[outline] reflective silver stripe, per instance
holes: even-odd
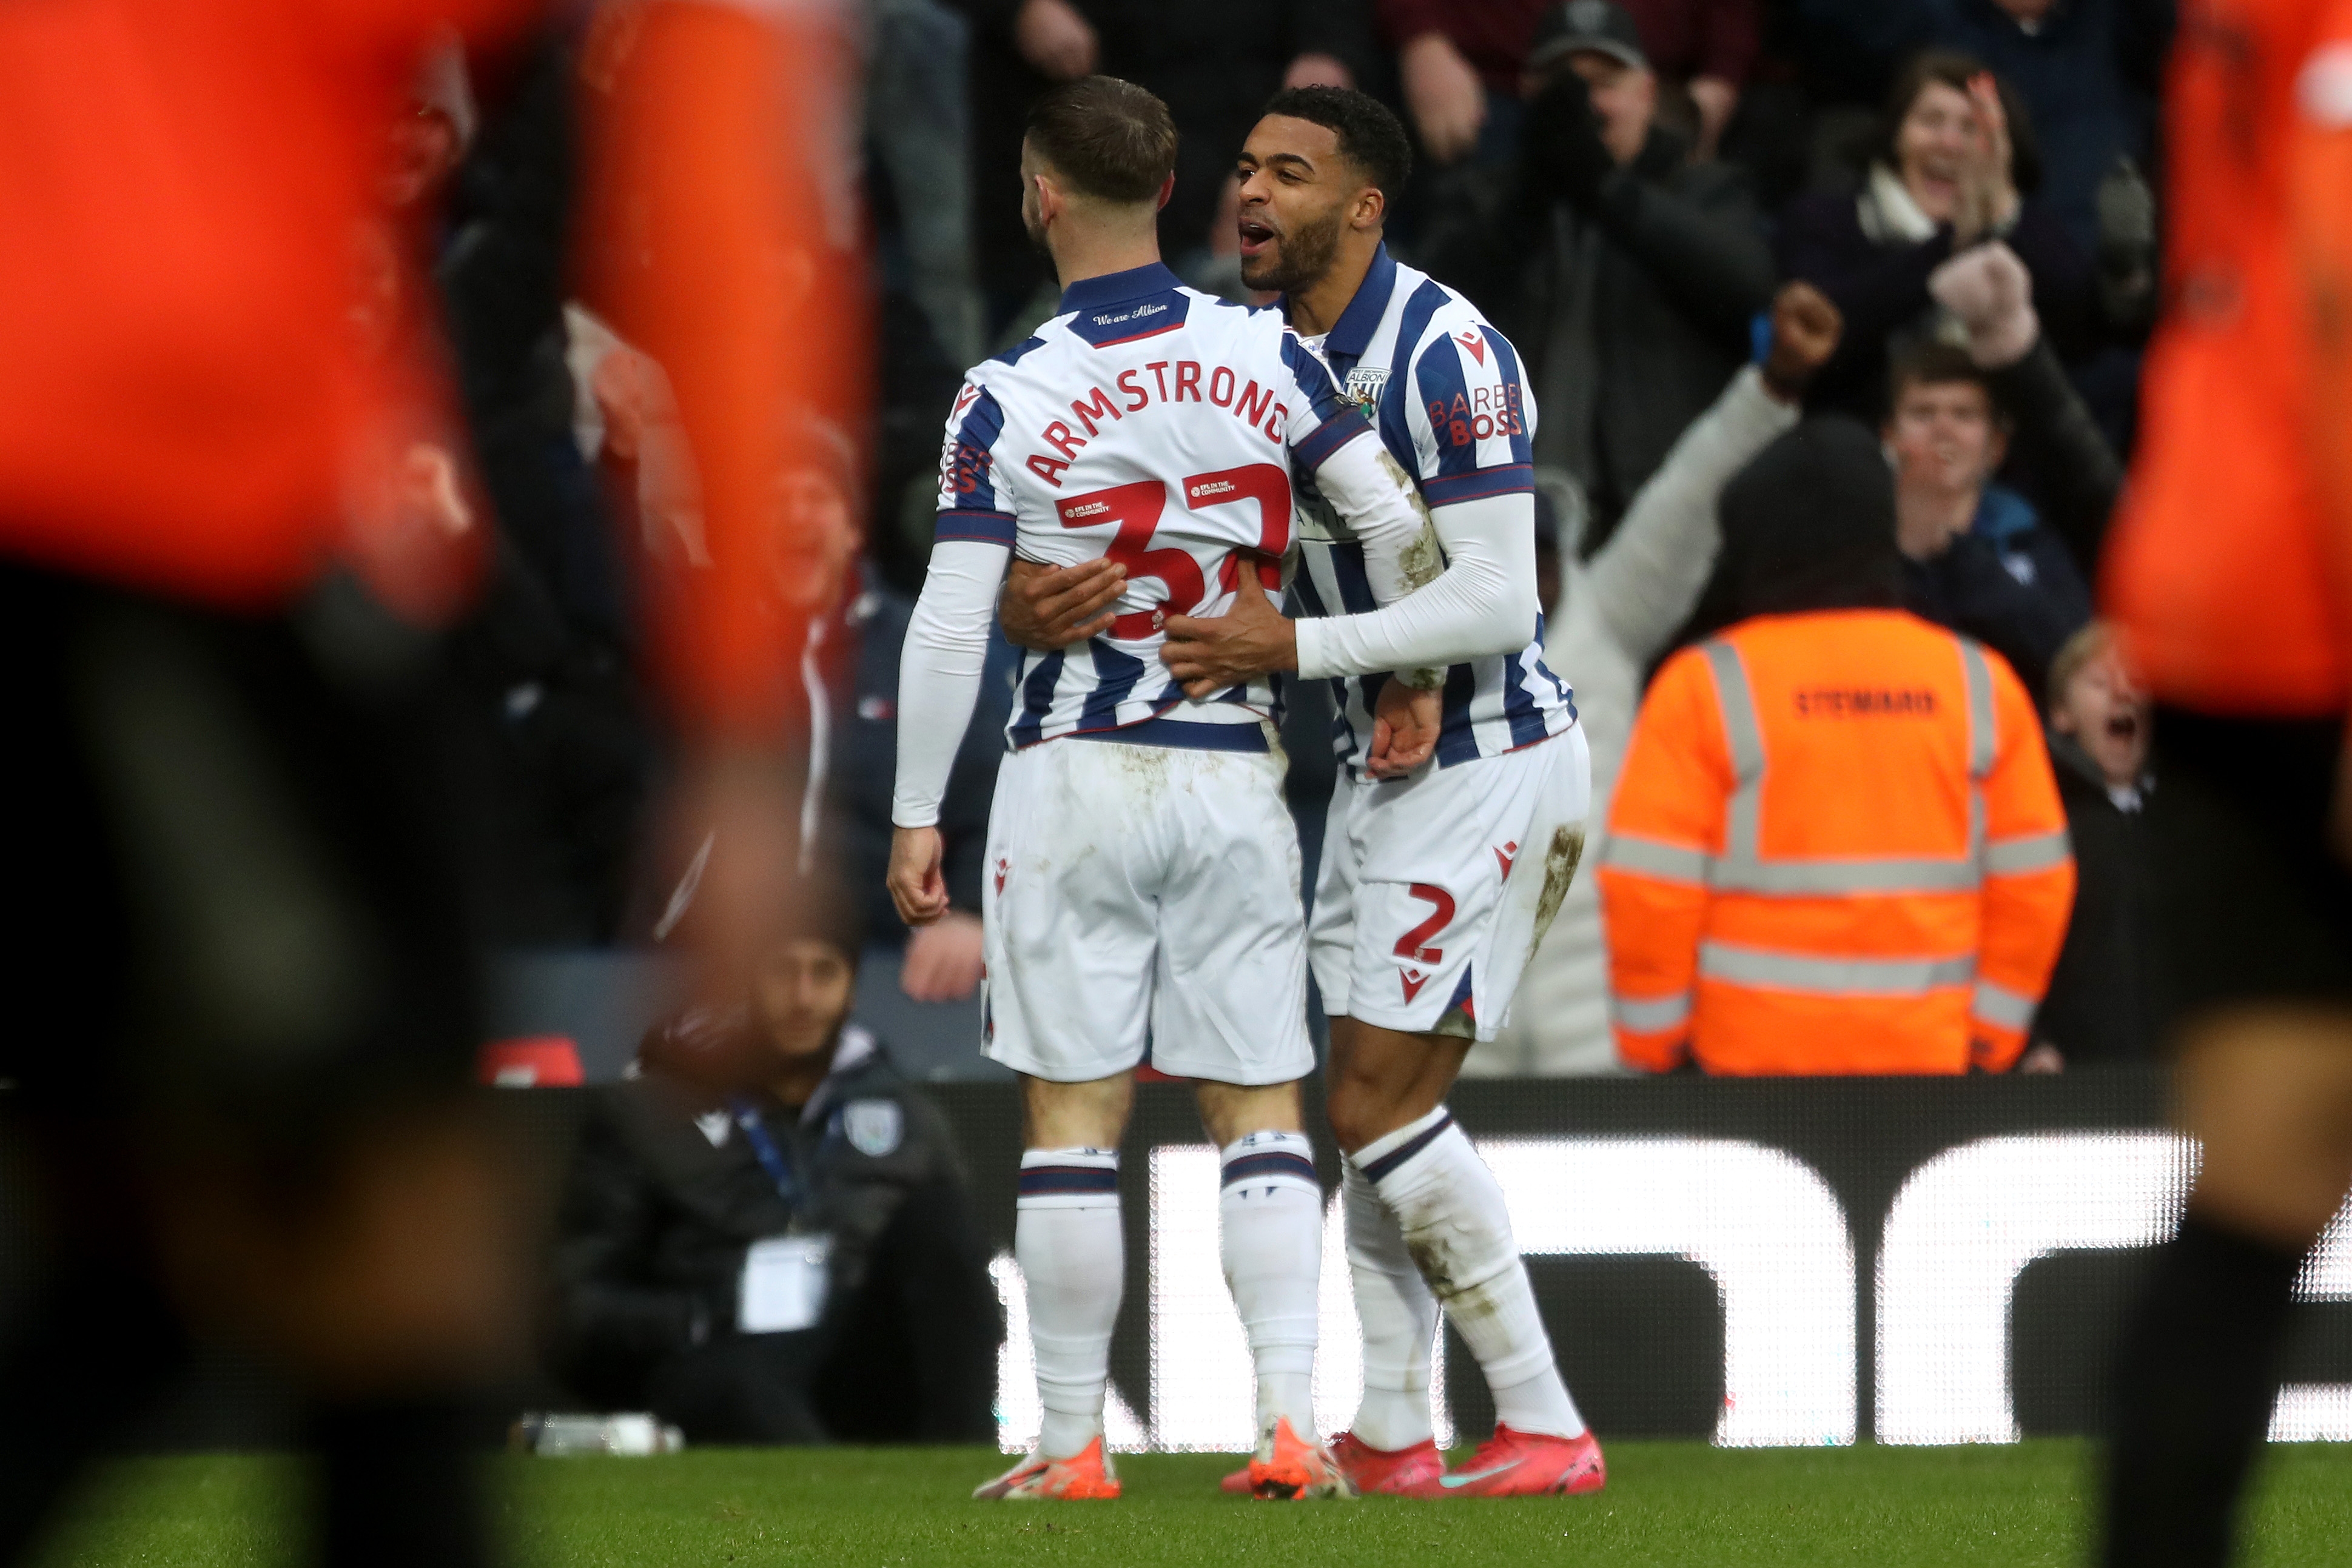
[[[1903,997],[1920,996],[1937,988],[1968,984],[1976,973],[1973,955],[1943,959],[1835,959],[1753,948],[1707,940],[1700,946],[1699,968],[1703,977],[1738,983],[1828,995]]]
[[[2031,1025],[2035,1009],[2034,999],[1988,980],[1979,979],[1975,984],[1971,1008],[1973,1016],[1993,1025],[2012,1030],[2023,1030]]]
[[[1740,654],[1731,644],[1718,640],[1702,644],[1714,679],[1737,783],[1727,806],[1726,856],[1733,860],[1755,861],[1760,841],[1760,789],[1765,759],[1757,709]]]
[[[2050,869],[2065,863],[2072,854],[2069,833],[2063,829],[2045,833],[2020,836],[1993,841],[1987,847],[1984,859],[1988,875],[2013,875]]]
[[[1687,1020],[1691,1009],[1691,994],[1685,992],[1675,996],[1649,1000],[1633,1000],[1612,995],[1612,1006],[1616,1021],[1623,1028],[1638,1032],[1653,1032],[1680,1026]]]
[[[1606,864],[1673,880],[1698,883],[1707,881],[1710,858],[1706,852],[1631,834],[1612,833],[1602,859]]]
[[[1997,751],[1991,677],[1983,651],[1976,643],[1962,637],[1959,642],[1964,665],[1970,733],[1970,777],[1980,780],[1990,776]]]
[[[1823,895],[1870,894],[1971,892],[1979,887],[1981,877],[1974,853],[1960,859],[1878,857],[1800,860],[1738,861],[1727,857],[1717,860],[1708,871],[1709,885],[1722,890],[1771,894]]]

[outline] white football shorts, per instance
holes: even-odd
[[[1397,1030],[1492,1040],[1503,1026],[1524,968],[1559,906],[1581,856],[1591,789],[1585,734],[1579,726],[1520,749],[1443,768],[1429,764],[1402,781],[1340,779],[1330,801],[1313,914],[1310,955],[1325,1012]]]
[[[1307,1026],[1300,848],[1284,800],[1281,754],[1171,747],[1066,737],[1015,751],[1001,764],[990,821],[983,905],[986,976],[982,995],[984,1055],[1026,1074],[1054,1082],[1088,1082],[1134,1068],[1146,1059],[1169,1074],[1247,1086],[1286,1082],[1308,1075],[1315,1062]]]

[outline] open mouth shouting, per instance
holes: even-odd
[[[1246,260],[1257,258],[1266,251],[1267,247],[1278,242],[1277,231],[1261,215],[1244,211],[1238,219],[1239,255]]]

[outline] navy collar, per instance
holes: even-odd
[[[1162,263],[1155,262],[1146,266],[1084,279],[1066,287],[1062,295],[1058,310],[1064,313],[1097,308],[1172,290],[1181,287],[1181,280]]]
[[[1328,359],[1345,358],[1350,364],[1365,351],[1385,314],[1395,287],[1397,266],[1381,243],[1378,248],[1363,281],[1326,339],[1323,350]]]

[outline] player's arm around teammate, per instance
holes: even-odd
[[[1388,256],[1382,239],[1387,198],[1408,173],[1410,143],[1391,113],[1366,95],[1313,89],[1277,94],[1242,150],[1239,229],[1244,281],[1283,293],[1286,316],[1376,416],[1385,447],[1431,510],[1445,571],[1410,595],[1361,614],[1378,545],[1333,528],[1305,534],[1297,625],[1288,628],[1251,601],[1221,621],[1171,621],[1167,661],[1180,678],[1219,679],[1236,668],[1286,667],[1340,677],[1349,778],[1334,795],[1309,948],[1331,1024],[1327,1111],[1346,1159],[1349,1250],[1364,1336],[1365,1396],[1343,1451],[1360,1485],[1412,1495],[1456,1497],[1592,1491],[1604,1482],[1601,1458],[1559,1376],[1497,1184],[1442,1103],[1474,1036],[1490,1037],[1505,1018],[1519,971],[1564,894],[1580,852],[1590,771],[1568,690],[1542,664],[1533,567],[1532,445],[1537,413],[1512,346],[1459,294]],[[1430,1438],[1429,1354],[1441,1300],[1465,1335],[1496,1397],[1497,1431],[1469,1466],[1448,1474]],[[1399,685],[1380,671],[1446,664],[1434,758],[1405,779],[1384,781],[1370,763],[1382,708]]]
[[[1024,219],[1056,263],[1065,308],[1019,350],[971,371],[949,423],[935,554],[905,643],[890,892],[910,925],[935,920],[946,906],[935,822],[950,750],[977,691],[990,618],[1013,549],[1048,560],[1118,554],[1045,612],[1086,645],[1024,660],[1021,705],[992,816],[985,1050],[1023,1075],[1024,1140],[1014,1252],[1025,1281],[1044,1420],[1036,1453],[981,1490],[983,1497],[1116,1497],[1118,1484],[1102,1448],[1109,1342],[1123,1279],[1117,1150],[1132,1103],[1131,1067],[1145,1057],[1197,1082],[1202,1124],[1222,1149],[1220,1249],[1257,1369],[1256,1451],[1246,1478],[1260,1496],[1347,1495],[1347,1484],[1313,1433],[1311,1387],[1322,1205],[1296,1086],[1310,1067],[1297,850],[1264,728],[1275,703],[1265,682],[1196,703],[1153,664],[1162,611],[1216,605],[1289,541],[1291,461],[1398,528],[1412,527],[1410,495],[1387,474],[1367,423],[1281,325],[1186,290],[1158,262],[1154,214],[1172,166],[1175,133],[1158,100],[1131,85],[1093,78],[1047,95],[1032,117],[1024,154]]]

